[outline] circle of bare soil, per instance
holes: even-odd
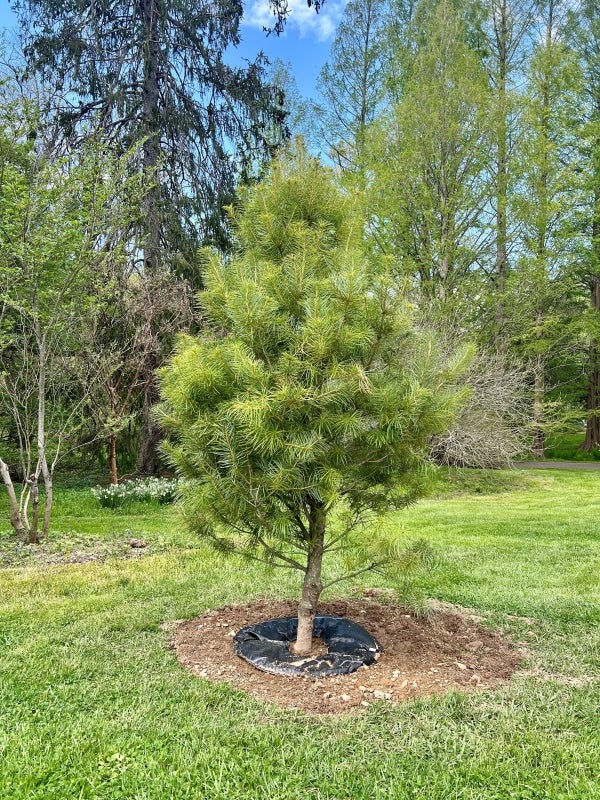
[[[444,693],[451,689],[466,691],[492,687],[508,679],[516,670],[525,655],[499,635],[479,625],[481,618],[450,604],[437,604],[434,614],[428,618],[414,616],[404,608],[370,598],[341,600],[320,604],[318,613],[347,618],[362,625],[384,647],[377,663],[347,675],[324,678],[290,677],[261,672],[233,653],[232,638],[240,628],[268,619],[295,615],[298,605],[292,601],[258,600],[242,605],[231,605],[207,612],[204,616],[165,625],[166,629],[176,627],[171,643],[180,663],[199,677],[214,682],[225,682],[264,701],[274,703],[282,707],[320,714],[336,714],[361,709],[378,700],[396,703],[411,698]]]

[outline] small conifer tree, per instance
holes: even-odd
[[[334,175],[299,149],[276,162],[265,181],[247,192],[236,220],[239,252],[230,262],[215,255],[209,257],[200,305],[208,329],[198,337],[183,336],[169,365],[161,371],[162,399],[158,414],[170,438],[165,450],[181,475],[189,479],[182,499],[189,526],[221,550],[298,570],[303,576],[297,641],[291,650],[301,655],[310,652],[314,617],[322,590],[338,580],[391,562],[406,549],[397,536],[382,536],[381,514],[408,505],[423,493],[429,438],[450,423],[459,397],[453,385],[459,361],[442,369],[431,339],[412,327],[410,305],[385,267],[366,258],[362,225],[353,212],[350,199],[336,188]],[[321,571],[325,553],[343,552],[344,575],[325,580]]]

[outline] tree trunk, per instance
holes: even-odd
[[[53,501],[53,485],[52,474],[44,457],[42,464],[42,473],[45,489],[45,499],[43,520],[42,529],[42,535],[45,539],[49,536]]]
[[[295,655],[307,655],[311,652],[312,644],[314,621],[320,596],[322,590],[321,573],[324,545],[326,514],[321,506],[314,506],[311,510],[309,531],[310,535],[310,546],[307,558],[307,565],[298,612],[298,630],[296,642],[290,645],[290,651]]]
[[[36,544],[40,542],[39,535],[39,494],[38,477],[37,473],[33,473],[30,477],[28,481],[30,489],[30,496],[32,507],[32,518],[31,525],[28,532],[28,542],[32,544]]]
[[[46,367],[47,361],[46,334],[42,333],[38,321],[34,325],[39,355],[38,393],[38,418],[37,435],[38,465],[36,469],[34,485],[32,487],[32,501],[35,524],[32,523],[32,533],[35,529],[36,541],[38,534],[39,503],[38,486],[39,475],[41,471],[44,482],[45,490],[45,500],[42,530],[42,535],[46,538],[49,534],[53,498],[52,475],[47,462],[45,425],[46,419]]]
[[[18,501],[8,466],[1,458],[0,461],[0,474],[7,489],[10,506],[10,521],[13,529],[19,538],[26,539],[27,535],[26,527],[24,523],[21,515]]]
[[[116,446],[117,438],[116,433],[112,432],[109,439],[109,481],[111,485],[116,485],[118,482],[117,459],[116,454]]]
[[[111,485],[116,485],[118,481],[117,456],[117,434],[113,429],[109,436],[109,455],[108,459],[109,473],[109,481]],[[105,384],[109,398],[110,410],[113,425],[115,424],[117,413],[117,390],[109,380]]]
[[[159,88],[159,66],[161,58],[158,25],[159,17],[157,0],[142,0],[142,12],[144,36],[144,72],[142,110],[144,143],[142,152],[143,170],[147,186],[143,201],[144,221],[143,259],[145,276],[148,280],[159,271],[162,262],[161,241],[162,216],[160,187],[157,174],[161,152],[158,112],[160,99]],[[148,366],[145,377],[148,383],[143,400],[140,447],[137,468],[138,473],[151,476],[156,470],[157,450],[160,434],[152,416],[152,408],[159,398],[153,371],[158,365],[158,351],[151,360],[155,363]],[[156,322],[152,316],[152,298],[151,294],[148,324],[153,334]],[[151,280],[149,292],[154,291]]]
[[[600,347],[597,339],[593,336],[589,350],[588,389],[587,394],[587,420],[585,440],[582,449],[589,452],[600,445]],[[596,316],[600,313],[600,138],[594,142],[593,176],[594,184],[594,204],[592,218],[591,276],[589,283],[591,308]],[[596,105],[596,118],[600,120],[600,96]]]
[[[553,5],[551,1],[548,7],[548,14],[545,47],[547,51],[545,69],[541,91],[542,96],[541,125],[543,148],[541,157],[537,217],[537,257],[535,269],[538,304],[535,321],[536,338],[541,346],[544,335],[544,300],[547,290],[548,271],[550,263],[550,254],[548,248],[548,240],[552,229],[548,211],[551,204],[549,185],[550,169],[548,153],[551,139],[550,120],[551,108],[550,87],[551,75],[548,68],[553,40]],[[535,458],[544,459],[545,455],[546,440],[544,427],[546,380],[545,358],[541,350],[534,363],[534,391],[533,406],[534,438],[532,451]]]
[[[142,0],[142,10],[144,45],[144,78],[142,92],[142,133],[145,138],[142,149],[142,156],[144,177],[147,183],[145,196],[142,203],[144,214],[143,262],[146,275],[150,275],[158,270],[161,260],[160,242],[161,220],[161,195],[156,173],[160,156],[159,122],[158,118],[159,98],[159,70],[160,52],[158,25],[158,10],[156,0]]]
[[[589,362],[590,366],[588,376],[587,419],[585,440],[582,449],[588,452],[600,446],[600,355],[598,342],[593,340],[589,349]],[[591,281],[591,305],[596,314],[600,313],[600,278],[595,276]]]
[[[158,390],[154,378],[150,378],[144,394],[141,421],[141,437],[137,468],[137,472],[142,475],[151,475],[155,474],[157,467],[158,446],[161,436],[160,430],[153,417],[153,407],[159,400]]]
[[[508,127],[507,88],[509,23],[507,5],[504,1],[499,7],[496,28],[498,59],[498,81],[497,85],[498,103],[498,118],[496,152],[496,226],[495,291],[495,328],[494,337],[496,350],[501,351],[505,349],[504,335],[505,325],[505,291],[508,266],[508,241],[507,220],[508,198]]]
[[[543,425],[544,419],[545,373],[543,359],[540,357],[534,367],[534,398],[533,405],[534,437],[532,453],[535,458],[541,459],[545,458],[545,433]]]

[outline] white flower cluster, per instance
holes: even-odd
[[[143,479],[137,479],[104,487],[98,486],[91,489],[92,494],[99,502],[102,507],[109,508],[117,508],[125,506],[133,502],[156,502],[160,504],[172,503],[176,498],[178,490],[182,483],[182,479],[172,479],[151,477]]]

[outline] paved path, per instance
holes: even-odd
[[[600,470],[600,462],[568,461],[555,461],[547,460],[545,461],[537,461],[515,462],[513,466],[518,469],[554,469],[577,470]]]

